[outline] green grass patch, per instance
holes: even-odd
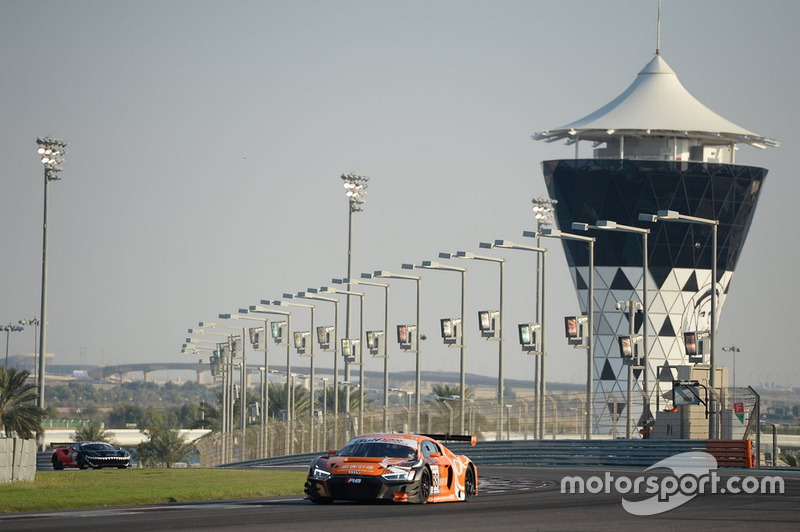
[[[145,504],[176,503],[290,495],[302,495],[306,471],[213,469],[133,469],[124,470],[111,469],[99,470],[71,470],[47,472],[37,472],[35,482],[17,482],[0,485],[0,513],[27,512],[88,507],[103,507]]]

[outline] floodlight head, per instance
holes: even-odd
[[[349,283],[349,279],[336,278],[332,278],[331,281],[335,284],[345,284]]]
[[[403,263],[401,266],[402,270],[403,269],[413,270],[415,266],[412,264],[407,263]]]
[[[443,252],[439,252],[438,257],[440,258],[447,259],[451,259],[455,256],[453,255],[455,254]]]
[[[383,270],[377,270],[373,273],[373,277],[383,277],[392,276],[391,272]]]
[[[246,308],[240,308],[239,310],[238,308],[238,313],[243,314],[248,314],[250,311],[250,309]]]
[[[491,243],[485,242],[480,242],[479,245],[480,248],[487,249],[491,249],[495,246]]]
[[[615,221],[607,220],[597,220],[595,224],[596,228],[607,229],[615,229],[617,228],[617,224]]]
[[[469,252],[461,251],[456,252],[456,257],[461,258],[474,258],[474,254]]]
[[[220,314],[218,315],[219,319],[231,319],[232,315],[230,314]]]
[[[199,327],[212,328],[216,326],[216,324],[215,323],[205,322],[199,322],[198,325]]]
[[[294,297],[294,295],[290,293],[283,293],[282,297],[288,299],[293,299]]]
[[[670,220],[676,220],[680,218],[680,214],[676,211],[668,210],[660,210],[657,212],[657,216],[659,219]]]
[[[650,222],[655,222],[658,220],[658,216],[656,215],[645,213],[641,213],[637,216],[639,221]]]
[[[576,222],[572,222],[571,227],[573,230],[584,231],[588,231],[589,227],[589,223]]]
[[[374,276],[374,274],[366,273],[362,273],[361,276],[361,278],[366,279],[372,279]]]

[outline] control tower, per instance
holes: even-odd
[[[628,370],[620,354],[619,337],[631,334],[625,302],[646,302],[647,357],[646,378],[641,369],[634,371],[635,399],[630,413],[634,424],[640,427],[658,408],[665,408],[664,393],[671,391],[671,367],[692,365],[684,345],[683,333],[710,330],[711,293],[715,291],[717,323],[767,175],[767,169],[736,164],[737,145],[744,144],[760,148],[777,146],[778,142],[747,130],[723,118],[692,97],[658,51],[624,92],[596,111],[572,123],[534,134],[533,139],[548,142],[563,141],[576,147],[573,159],[543,161],[542,168],[549,196],[557,201],[554,220],[561,232],[576,233],[571,223],[582,222],[594,226],[600,219],[650,230],[647,240],[647,277],[644,283],[644,239],[640,233],[593,229],[581,234],[595,237],[593,302],[595,335],[592,433],[625,435]],[[589,250],[585,243],[561,239],[582,311],[588,312]],[[683,215],[718,221],[717,278],[712,280],[713,250],[712,224],[655,222],[641,222],[638,215],[669,210]],[[579,147],[591,143],[592,158],[580,158]],[[642,335],[644,320],[634,319],[635,334]],[[649,399],[642,399],[646,381]],[[643,298],[643,286],[647,287],[647,298]]]

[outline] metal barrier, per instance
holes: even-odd
[[[752,453],[747,451],[751,446],[751,441],[689,440],[520,440],[516,441],[484,441],[472,446],[467,443],[455,442],[447,443],[447,447],[456,454],[465,454],[477,465],[495,466],[516,465],[554,466],[621,466],[646,468],[662,460],[681,453],[694,451],[707,452],[715,456],[719,467],[752,467]],[[323,453],[305,453],[226,464],[218,467],[267,466],[307,466],[314,458]]]

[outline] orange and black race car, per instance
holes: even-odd
[[[466,501],[477,495],[477,469],[468,457],[454,454],[437,440],[446,436],[393,433],[378,433],[360,436],[351,440],[339,451],[329,451],[328,455],[317,458],[311,463],[305,487],[305,493],[312,502],[322,504],[340,500],[383,500],[424,504],[430,502]],[[449,440],[475,442],[474,436],[447,436]]]

